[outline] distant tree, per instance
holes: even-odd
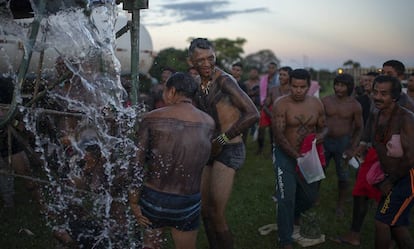
[[[258,52],[247,55],[244,60],[246,68],[257,67],[261,72],[265,72],[266,70],[267,64],[273,61],[280,65],[280,61],[272,51],[268,49],[264,49],[259,51]]]
[[[349,59],[350,60],[345,61],[343,64],[344,67],[351,68],[359,68],[361,67],[360,63]]]
[[[187,60],[187,51],[173,48],[167,48],[160,51],[154,61],[153,65],[149,71],[150,75],[154,77],[159,80],[161,75],[162,69],[166,67],[170,67],[176,70],[177,71],[186,71],[188,67]]]
[[[243,46],[246,42],[246,39],[242,38],[237,38],[234,40],[229,39],[225,38],[219,38],[211,41],[214,45],[217,58],[217,60],[216,64],[224,69],[229,70],[234,62],[241,61],[243,60],[242,55],[244,53]]]

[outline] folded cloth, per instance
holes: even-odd
[[[371,185],[375,185],[375,184],[379,183],[385,179],[385,176],[380,163],[381,162],[377,161],[375,162],[374,162],[368,171],[366,177],[367,182]]]
[[[316,138],[316,134],[314,133],[309,133],[304,139],[301,146],[300,153],[303,154],[304,154],[308,152],[312,149],[312,143],[315,138]],[[318,143],[317,146],[318,155],[322,166],[324,167],[326,166],[326,162],[324,152],[323,144],[322,143]]]
[[[391,138],[387,143],[386,145],[387,151],[387,156],[398,158],[403,156],[403,151],[401,143],[400,135],[398,134],[393,134]]]
[[[310,151],[311,151],[312,147],[312,143],[315,138],[316,138],[316,134],[314,133],[309,133],[304,139],[301,146],[300,151],[301,154],[305,154]],[[322,166],[324,169],[326,166],[326,160],[325,158],[323,145],[324,144],[320,143],[316,145],[318,153],[319,158]],[[296,165],[296,171],[303,177],[298,165]]]
[[[373,165],[377,162],[378,162],[378,156],[376,150],[372,147],[368,149],[368,150],[363,162],[360,166],[358,172],[357,176],[352,193],[353,196],[365,196],[371,199],[375,199],[377,203],[380,199],[382,194],[380,190],[376,188],[367,182],[366,176]]]

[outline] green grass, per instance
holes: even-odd
[[[228,222],[234,235],[236,249],[277,249],[277,235],[274,231],[267,235],[263,236],[258,233],[258,228],[264,225],[276,222],[275,204],[271,198],[274,191],[275,178],[270,156],[270,147],[265,148],[268,153],[267,157],[255,155],[256,143],[250,140],[247,145],[247,157],[245,165],[237,173],[231,198],[228,204],[227,211]],[[51,235],[50,229],[44,224],[44,220],[30,201],[30,196],[24,188],[21,179],[16,179],[16,208],[8,211],[0,208],[0,249],[30,249],[39,248],[43,249],[55,247],[55,241]],[[320,203],[316,209],[321,218],[321,228],[328,238],[347,232],[350,226],[352,210],[352,203],[351,190],[349,194],[349,200],[346,204],[346,218],[339,220],[335,218],[335,206],[337,194],[335,170],[332,164],[327,171],[327,178],[323,180],[321,187],[321,194]],[[373,220],[374,208],[371,209],[364,222],[361,248],[374,248],[374,225]],[[351,248],[344,245],[338,245],[328,239],[326,242],[313,248],[325,249],[338,248]],[[198,248],[203,249],[208,248],[203,228],[200,228],[198,239]],[[23,228],[27,228],[36,235],[31,236],[19,231]],[[172,248],[171,237],[166,248]],[[302,248],[296,244],[294,248]]]

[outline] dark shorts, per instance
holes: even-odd
[[[201,197],[200,193],[192,195],[180,195],[160,192],[144,186],[141,195],[139,202],[143,215],[147,217],[152,223],[151,228],[173,227],[181,231],[192,231],[198,229],[200,222],[200,211]]]
[[[410,211],[414,202],[413,203],[414,193],[414,169],[411,169],[409,175],[404,177],[397,182],[393,187],[391,192],[386,196],[382,196],[381,200],[379,204],[376,212],[375,219],[389,225],[394,226],[409,226]]]
[[[224,145],[219,155],[212,159],[215,161],[218,161],[231,168],[235,170],[236,170],[240,169],[243,164],[245,160],[246,153],[245,146],[243,142],[239,142],[241,143],[233,143]]]

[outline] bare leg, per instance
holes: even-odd
[[[367,197],[363,196],[354,196],[353,199],[353,204],[352,223],[350,231],[346,234],[339,237],[335,239],[335,241],[340,243],[342,242],[346,242],[352,245],[356,245],[356,246],[360,245],[360,233],[363,223],[363,222],[368,210],[368,201]]]
[[[259,125],[258,132],[258,136],[257,140],[258,144],[258,149],[256,153],[258,154],[262,154],[263,152],[264,143],[265,139],[265,131],[266,127],[260,127]]]
[[[217,248],[222,249],[233,249],[233,239],[228,227],[225,216],[225,212],[226,206],[232,190],[233,182],[235,174],[235,170],[228,167],[221,163],[216,161],[211,169],[210,176],[210,194],[209,203],[207,209],[208,213],[209,212],[208,216],[213,220],[213,224],[216,235],[217,242],[219,243]]]
[[[392,227],[391,230],[393,237],[395,240],[398,246],[398,248],[405,249],[414,249],[414,241],[409,231],[408,227],[404,226],[400,226],[398,227]]]
[[[389,249],[391,245],[391,231],[390,226],[381,222],[377,221],[375,221],[375,248],[378,249]]]
[[[338,198],[336,210],[336,215],[339,219],[340,218],[344,217],[344,205],[347,194],[348,186],[348,182],[346,181],[338,181]]]
[[[217,242],[215,230],[212,217],[211,216],[213,211],[212,210],[211,189],[210,184],[211,186],[211,182],[212,167],[208,166],[205,166],[203,171],[201,185],[202,202],[201,213],[206,234],[209,244],[209,249],[217,249]]]
[[[186,232],[180,231],[172,227],[171,231],[172,235],[175,245],[175,249],[196,249],[197,234],[198,230],[190,231]]]

